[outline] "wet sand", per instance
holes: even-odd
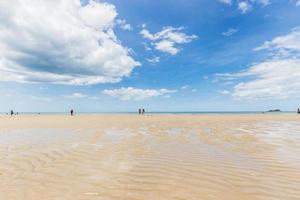
[[[151,116],[117,115],[44,116],[0,116],[0,200],[112,200],[116,199],[129,200],[259,200],[293,200],[300,199],[300,116],[290,114],[270,115],[255,115],[155,115]]]

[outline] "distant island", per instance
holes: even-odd
[[[280,109],[276,109],[274,110],[270,110],[266,112],[281,112],[281,110]]]

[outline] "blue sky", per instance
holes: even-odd
[[[142,0],[132,0],[128,1],[114,0],[101,1],[55,0],[50,2],[34,0],[13,0],[0,3],[0,93],[0,111],[6,112],[11,109],[22,112],[67,111],[71,108],[81,112],[100,111],[134,111],[141,106],[151,111],[255,111],[279,108],[283,110],[296,110],[300,105],[299,98],[300,92],[300,0],[179,0],[175,1],[165,0],[156,1]]]

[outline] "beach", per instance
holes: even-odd
[[[195,115],[120,115],[116,114],[98,115],[86,115],[71,116],[63,115],[34,115],[0,116],[0,200],[116,200],[254,200],[293,200],[300,199],[300,115],[293,114]]]

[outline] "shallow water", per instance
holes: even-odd
[[[63,128],[47,129],[36,128],[24,129],[1,129],[0,134],[0,199],[11,200],[19,199],[24,200],[62,200],[111,199],[146,200],[161,199],[216,200],[223,199],[233,200],[237,199],[288,200],[300,199],[300,122],[292,121],[274,121],[262,122],[250,121],[229,123],[220,121],[216,122],[200,122],[194,123],[167,123],[144,124],[134,127],[123,127],[117,126],[104,128],[78,129]]]
[[[65,128],[57,129],[49,129],[33,128],[29,128],[27,129],[16,129],[0,130],[0,144],[3,145],[40,145],[60,142],[64,142],[71,141],[75,139],[78,139],[80,135],[80,131],[78,130],[69,129]]]

